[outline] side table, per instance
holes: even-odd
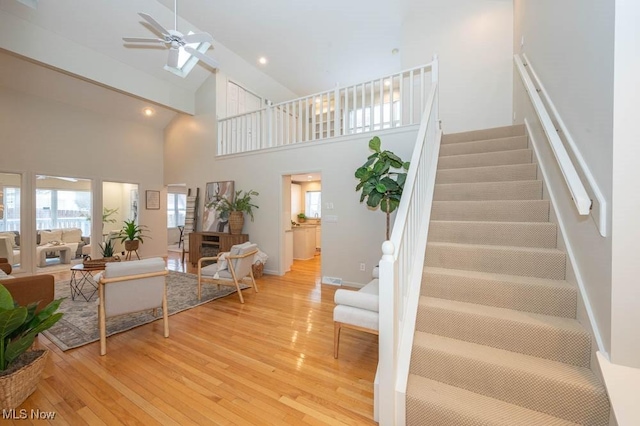
[[[72,301],[79,295],[83,297],[85,301],[89,301],[98,290],[98,285],[93,278],[93,274],[96,272],[102,271],[106,268],[100,266],[96,267],[87,267],[83,264],[79,264],[71,267],[71,276],[69,284],[70,284],[71,297]]]

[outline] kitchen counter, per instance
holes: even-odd
[[[293,235],[293,259],[306,260],[312,259],[315,255],[316,249],[316,225],[302,225],[298,226],[292,227]]]

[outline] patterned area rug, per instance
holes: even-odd
[[[42,333],[64,351],[82,346],[99,340],[97,291],[87,302],[81,296],[77,296],[74,301],[71,300],[69,281],[60,281],[55,284],[55,298],[67,298],[61,303],[59,311],[64,313],[63,318],[51,328]],[[220,286],[219,292],[216,285],[206,284],[202,286],[202,301],[197,300],[197,275],[170,271],[167,277],[167,293],[169,316],[236,292],[235,286]],[[124,315],[107,319],[107,336],[119,333],[158,320],[162,320],[162,310],[158,308],[158,316],[154,317],[150,311]],[[245,284],[241,284],[241,289],[250,288]]]

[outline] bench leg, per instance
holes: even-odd
[[[338,358],[339,346],[339,341],[341,329],[341,325],[343,325],[339,322],[335,321],[334,324],[334,358],[336,359]]]

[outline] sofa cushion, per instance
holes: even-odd
[[[54,242],[61,242],[62,240],[62,230],[54,230],[50,231],[39,231],[40,239],[39,245],[43,245],[48,244]]]
[[[345,305],[338,305],[334,308],[333,317],[334,321],[357,326],[373,330],[378,330],[379,328],[378,322],[379,318],[378,313],[376,312]]]
[[[9,238],[10,242],[11,242],[12,248],[17,248],[16,235],[14,232],[0,232],[0,238],[4,237]]]
[[[69,228],[67,229],[62,229],[62,242],[65,243],[77,243],[82,242],[82,233],[81,229],[77,228]]]

